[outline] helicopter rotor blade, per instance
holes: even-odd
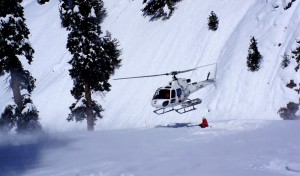
[[[164,76],[169,74],[167,73],[163,74],[150,75],[140,76],[130,77],[118,78],[112,80],[118,80],[129,79],[142,78],[151,77]]]
[[[197,67],[195,67],[195,68],[182,71],[178,71],[177,74],[188,72],[196,70],[200,68],[205,67],[212,65],[215,65],[217,63],[212,63],[214,64],[209,64]]]
[[[212,63],[214,64],[209,64],[201,66],[186,70],[180,71],[175,71],[167,73],[161,74],[150,75],[140,76],[130,77],[116,78],[112,80],[116,80],[131,79],[140,78],[153,77],[162,76],[166,76],[171,75],[175,76],[175,75],[188,72],[196,70],[200,68],[205,67],[212,65],[216,65],[216,63]]]
[[[216,65],[218,63],[213,63],[211,64],[204,65],[202,66],[196,67],[193,69],[196,69],[209,66],[212,65]]]
[[[188,72],[196,70],[196,68],[192,68],[194,69],[190,69],[182,71],[178,71],[177,74],[179,74]]]

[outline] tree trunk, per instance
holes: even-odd
[[[92,108],[92,102],[91,91],[90,86],[87,82],[85,85],[85,97],[87,101],[87,130],[90,131],[94,131],[94,116]]]
[[[20,111],[22,110],[22,98],[21,94],[19,81],[18,74],[18,70],[16,69],[11,69],[11,87],[13,92],[13,96],[14,102],[15,102],[17,106]]]

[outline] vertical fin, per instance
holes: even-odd
[[[207,76],[207,79],[205,80],[208,80],[210,75],[210,71]]]

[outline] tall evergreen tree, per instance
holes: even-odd
[[[247,63],[248,70],[254,72],[254,71],[258,71],[260,68],[260,64],[262,60],[262,56],[258,50],[257,45],[257,40],[253,37],[251,37],[250,44],[248,52]]]
[[[211,13],[208,19],[208,26],[209,30],[216,31],[218,29],[219,21],[219,20],[216,14],[212,11],[211,12]]]
[[[30,45],[28,39],[29,34],[30,34],[25,22],[23,7],[21,5],[22,0],[0,0],[0,71],[0,76],[4,76],[5,73],[10,74],[10,88],[12,88],[14,104],[7,106],[1,116],[0,121],[0,129],[6,131],[10,131],[15,125],[18,132],[32,132],[41,128],[40,124],[38,121],[38,112],[33,103],[30,97],[32,92],[35,87],[35,79],[31,75],[29,71],[24,69],[22,63],[19,58],[22,56],[31,64],[34,51]]]
[[[108,32],[103,37],[100,24],[106,15],[102,0],[62,0],[60,8],[61,17],[63,26],[66,27],[69,32],[67,46],[68,49],[73,56],[69,63],[73,66],[70,70],[70,75],[75,83],[71,93],[77,101],[70,106],[71,113],[67,119],[69,121],[73,120],[80,121],[87,119],[87,130],[94,130],[95,120],[102,117],[101,112],[105,109],[93,99],[92,94],[98,91],[102,92],[109,91],[111,86],[108,82],[109,78],[120,65],[120,61],[119,57],[121,52],[118,48],[118,41],[112,38]]]
[[[143,2],[143,4],[146,3],[146,6],[142,9],[143,15],[144,16],[150,16],[151,18],[151,20],[156,20],[161,18],[164,20],[169,19],[170,17],[173,13],[175,9],[175,5],[182,0],[147,0],[149,1],[145,0]]]

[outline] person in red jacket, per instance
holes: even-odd
[[[198,125],[202,128],[205,128],[209,126],[206,118],[204,116],[202,119],[202,123]]]

